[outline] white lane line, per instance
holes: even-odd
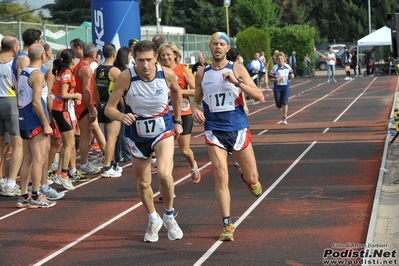
[[[242,221],[255,209],[272,190],[276,187],[293,168],[308,152],[317,142],[318,141],[313,141],[307,148],[286,170],[266,191],[262,193],[262,194],[244,213],[234,224],[235,228],[237,228]],[[194,265],[195,266],[199,266],[207,260],[213,253],[223,242],[224,241],[218,240],[211,247]]]
[[[0,221],[7,218],[19,213],[27,209],[25,208],[21,209],[19,209],[15,211],[8,214],[4,215],[0,217]]]
[[[360,95],[351,102],[353,103],[350,103],[347,107],[333,122],[335,122],[339,120],[353,104],[367,91],[377,78],[375,77],[370,83],[363,91],[363,92],[359,94]]]
[[[130,208],[119,214],[114,217],[103,224],[94,229],[65,246],[34,264],[34,266],[37,266],[42,265],[76,245],[97,232],[103,229],[107,226],[118,220],[122,217],[128,214],[136,209],[141,206],[142,206],[142,202],[136,204]],[[180,183],[182,182],[191,176],[191,174],[188,174],[174,183],[175,185]],[[199,170],[202,170],[207,167],[211,164],[209,161],[208,163],[199,168]],[[161,193],[159,191],[155,193],[154,192],[153,198],[157,197]]]

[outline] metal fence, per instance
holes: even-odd
[[[22,39],[22,34],[26,29],[33,28],[41,30],[43,34],[42,40],[49,43],[55,51],[55,55],[57,50],[68,47],[71,40],[78,38],[82,39],[86,43],[92,43],[91,22],[85,22],[79,27],[74,26],[36,23],[16,21],[17,22],[0,22],[0,34],[4,35],[16,35],[21,44],[21,50],[23,46]],[[210,35],[182,34],[177,34],[166,32],[159,32],[166,36],[168,41],[175,43],[182,53],[182,63],[189,64],[194,64],[197,60],[197,55],[200,53],[204,54],[205,60],[209,60],[211,58],[208,46]],[[157,33],[154,31],[147,31],[149,30],[141,32],[141,40],[151,40]],[[230,38],[231,43],[231,47],[235,47],[236,43],[236,38]]]

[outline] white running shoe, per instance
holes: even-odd
[[[54,178],[54,183],[61,185],[66,189],[69,190],[74,190],[75,188],[72,184],[69,178],[70,177],[67,177],[64,179],[59,175],[56,174]]]
[[[112,169],[114,169],[114,171],[121,173],[123,172],[123,168],[121,167],[116,163],[111,165]]]
[[[98,174],[101,170],[101,169],[93,165],[89,162],[85,164],[81,164],[80,167],[80,171],[84,174]]]
[[[158,233],[162,226],[162,220],[157,213],[157,221],[155,222],[149,221],[144,238],[144,242],[157,242],[159,238],[158,235]]]
[[[122,175],[121,172],[119,172],[115,171],[112,167],[107,170],[103,170],[105,169],[103,168],[100,175],[105,178],[109,178],[120,177]]]
[[[345,77],[344,81],[345,80],[346,81],[351,79],[349,77]]]
[[[163,220],[163,224],[168,231],[168,236],[169,240],[177,240],[182,238],[183,237],[183,233],[179,226],[178,225],[174,217],[175,216],[166,216],[164,213]]]
[[[0,190],[0,195],[5,196],[13,197],[14,196],[20,196],[21,194],[20,186],[16,185],[12,187],[11,187],[7,185],[5,186],[3,186]]]
[[[287,121],[286,117],[285,119],[284,117],[281,121],[281,123],[285,125],[288,124]]]
[[[47,185],[42,185],[40,188],[40,192],[49,200],[51,201],[58,200],[64,197],[65,196],[65,192],[58,192],[54,189]]]
[[[7,184],[7,182],[5,178],[0,178],[0,192]]]

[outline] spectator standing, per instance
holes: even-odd
[[[370,75],[373,76],[374,76],[375,64],[374,58],[372,56],[369,61]]]
[[[207,65],[208,65],[205,61],[204,55],[201,53],[197,56],[198,60],[192,68],[192,74],[195,75],[199,68],[202,68],[206,66]]]
[[[132,40],[131,38],[128,42],[128,47],[130,50],[132,55],[133,51],[133,48],[135,44],[139,42],[139,40],[134,38]],[[131,58],[127,67],[129,67],[133,65],[135,63],[133,58],[131,55]]]
[[[44,195],[40,192],[40,184],[42,176],[42,170],[45,158],[46,149],[45,148],[48,142],[48,136],[52,134],[52,129],[47,119],[47,112],[46,99],[48,91],[44,76],[40,69],[45,59],[45,55],[43,46],[39,44],[33,44],[28,48],[28,53],[30,64],[21,71],[18,81],[18,102],[20,122],[20,131],[24,144],[23,146],[24,158],[20,173],[21,177],[21,196],[17,202],[17,207],[22,208],[47,208],[55,206],[56,202],[47,200]],[[28,181],[30,177],[32,181],[32,197],[28,192]]]
[[[267,69],[269,65],[272,64],[272,66],[273,66],[278,63],[278,61],[277,57],[279,53],[278,49],[277,51],[276,49],[273,53],[273,54],[269,59],[266,66]]]
[[[18,89],[18,84],[19,76],[23,69],[30,64],[30,60],[28,56],[28,50],[31,45],[36,44],[42,44],[43,42],[41,38],[42,31],[35,29],[28,29],[22,33],[22,37],[24,44],[23,51],[16,55],[13,62],[12,66],[13,80],[13,85],[16,92]],[[18,171],[21,165],[23,158],[22,151],[22,146],[21,148],[21,155],[19,155],[19,149],[15,150],[13,148],[13,153],[17,152],[16,158],[19,157],[21,161],[17,163]],[[12,181],[14,175],[10,172],[9,182],[14,183],[14,185],[16,180]],[[10,183],[7,187],[7,189],[10,189]],[[17,172],[14,174],[16,175],[19,173]],[[21,145],[23,145],[21,139]]]
[[[350,68],[352,61],[352,55],[349,53],[348,48],[346,45],[344,48],[344,52],[342,56],[343,56],[343,62],[345,69],[346,75],[345,80],[350,80],[352,79],[350,73]]]
[[[44,155],[45,154],[43,167],[42,170],[42,174],[40,190],[45,197],[49,200],[57,200],[63,198],[66,194],[63,192],[58,192],[54,189],[49,186],[48,181],[47,167],[49,163],[49,155],[51,136],[55,133],[54,132],[50,135],[46,144],[43,148],[45,149]],[[45,56],[43,62],[41,66],[41,71],[44,75],[48,90],[46,94],[47,112],[47,118],[50,124],[51,118],[51,114],[50,116],[51,110],[52,100],[50,94],[51,87],[48,86],[47,80],[48,76],[52,76],[51,72],[47,68],[47,63],[51,60],[52,56],[52,49],[51,45],[47,43],[42,44],[45,52]]]
[[[268,68],[267,66],[264,52],[262,51],[259,58],[260,62],[262,63],[264,67],[262,72],[260,73],[261,77],[259,78],[263,79],[265,86],[266,87],[262,88],[262,91],[269,91],[268,84]]]
[[[366,66],[365,76],[369,76],[371,71],[369,70],[371,70],[370,66],[371,58],[371,51],[366,50],[364,53],[364,59]]]
[[[294,74],[294,77],[297,77],[297,66],[296,53],[294,50],[291,55],[292,56],[289,56],[288,62],[292,69]]]
[[[336,58],[335,54],[332,49],[332,47],[328,47],[328,53],[329,54],[325,55],[322,53],[321,53],[315,49],[314,51],[320,55],[322,59],[327,59],[327,81],[329,84],[330,80],[330,79],[335,82],[336,82],[335,75],[335,70]],[[330,74],[331,72],[331,76]]]
[[[116,79],[120,72],[120,69],[114,67],[114,62],[116,58],[116,49],[114,44],[106,44],[103,48],[103,52],[105,59],[104,63],[97,68],[94,74],[95,80],[94,86],[98,100],[97,108],[98,112],[98,122],[105,124],[106,137],[105,156],[102,169],[100,175],[105,178],[120,177],[122,174],[122,168],[117,165],[117,162],[113,161],[115,156],[115,147],[118,136],[120,133],[120,121],[116,121],[111,119],[104,114],[105,107],[113,90]]]
[[[84,174],[96,174],[100,172],[100,169],[88,162],[88,154],[89,146],[93,133],[102,151],[104,152],[106,143],[105,142],[105,138],[98,124],[97,116],[97,112],[94,93],[94,82],[93,73],[89,65],[95,60],[97,54],[97,50],[93,44],[86,44],[83,49],[83,57],[75,67],[74,70],[74,74],[76,82],[75,92],[82,94],[82,101],[80,105],[75,105],[75,112],[80,130],[80,140],[79,147],[81,159],[80,171]]]
[[[81,61],[83,58],[83,49],[85,45],[85,43],[79,38],[75,38],[70,42],[70,46],[73,51],[74,51],[76,58],[80,59]]]
[[[304,69],[303,76],[301,77],[305,78],[307,74],[310,79],[312,76],[310,69],[310,65],[311,61],[310,60],[309,55],[307,52],[304,57],[303,66],[304,64]]]
[[[54,60],[52,73],[56,77],[52,91],[54,98],[52,108],[52,115],[56,122],[61,135],[63,144],[60,155],[60,159],[57,173],[54,177],[54,181],[69,190],[73,190],[74,188],[69,177],[68,167],[72,156],[71,155],[75,146],[74,133],[74,129],[76,126],[76,121],[71,117],[76,115],[70,112],[74,112],[74,108],[70,108],[74,101],[74,99],[77,105],[81,104],[82,100],[82,94],[75,92],[76,81],[72,71],[72,69],[75,64],[75,54],[72,49],[66,49],[61,52],[59,59]]]
[[[121,127],[116,144],[115,151],[115,162],[131,162],[131,157],[126,137],[125,136],[125,124],[121,122]],[[130,67],[128,63],[132,61],[132,53],[130,49],[126,47],[121,47],[117,52],[116,58],[114,63],[114,67],[118,68],[121,72]],[[118,106],[119,110],[123,113],[125,109],[125,105],[123,99],[122,99]]]
[[[256,86],[260,87],[260,83],[261,73],[264,72],[264,67],[263,63],[259,60],[260,56],[260,54],[259,53],[255,53],[253,59],[252,59],[248,62],[246,67],[256,85]]]
[[[242,64],[241,59],[242,58],[240,54],[238,49],[236,48],[230,48],[226,54],[226,59],[233,62],[238,64]],[[250,114],[249,113],[249,110],[246,102],[244,92],[241,92],[243,98],[244,104],[243,108],[246,115]]]
[[[223,241],[234,241],[234,233],[235,229],[230,212],[230,201],[229,180],[227,158],[229,152],[231,152],[240,165],[239,173],[253,195],[258,196],[262,194],[262,188],[258,178],[258,174],[255,157],[253,150],[247,117],[243,109],[244,102],[241,91],[243,91],[252,98],[260,101],[264,99],[262,91],[257,88],[243,65],[231,62],[226,59],[226,54],[230,47],[230,42],[226,33],[216,32],[211,36],[209,46],[212,56],[212,63],[197,72],[195,97],[192,104],[193,112],[193,120],[197,123],[204,123],[205,133],[205,140],[212,165],[215,182],[215,193],[222,216],[223,228],[219,239]],[[225,99],[224,104],[220,104],[219,97]]]
[[[6,142],[6,130],[9,135],[11,146],[13,150],[10,162],[10,169],[8,178],[6,179],[1,178],[2,183],[0,183],[0,194],[4,196],[16,196],[20,195],[20,189],[16,183],[16,178],[22,163],[23,153],[22,140],[20,136],[18,109],[16,93],[13,87],[12,65],[15,60],[14,59],[19,50],[19,41],[13,36],[4,36],[1,41],[0,66],[1,79],[0,80],[0,150],[3,154]],[[6,161],[2,161],[2,165],[6,165]]]
[[[161,34],[157,34],[159,35],[155,35],[152,39],[152,40],[155,44],[156,45],[156,49],[158,49],[161,45],[162,44],[166,42],[167,42],[167,38],[163,35]]]
[[[358,59],[357,48],[354,48],[352,52],[351,68],[352,67],[354,71],[354,76],[357,77],[361,76],[362,75],[361,70],[361,61],[362,60]]]

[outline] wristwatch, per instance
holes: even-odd
[[[175,120],[174,118],[173,123],[182,125],[183,123],[182,119]]]
[[[239,78],[237,80],[239,81],[234,85],[237,87],[239,87],[242,82],[243,84],[243,80]]]

